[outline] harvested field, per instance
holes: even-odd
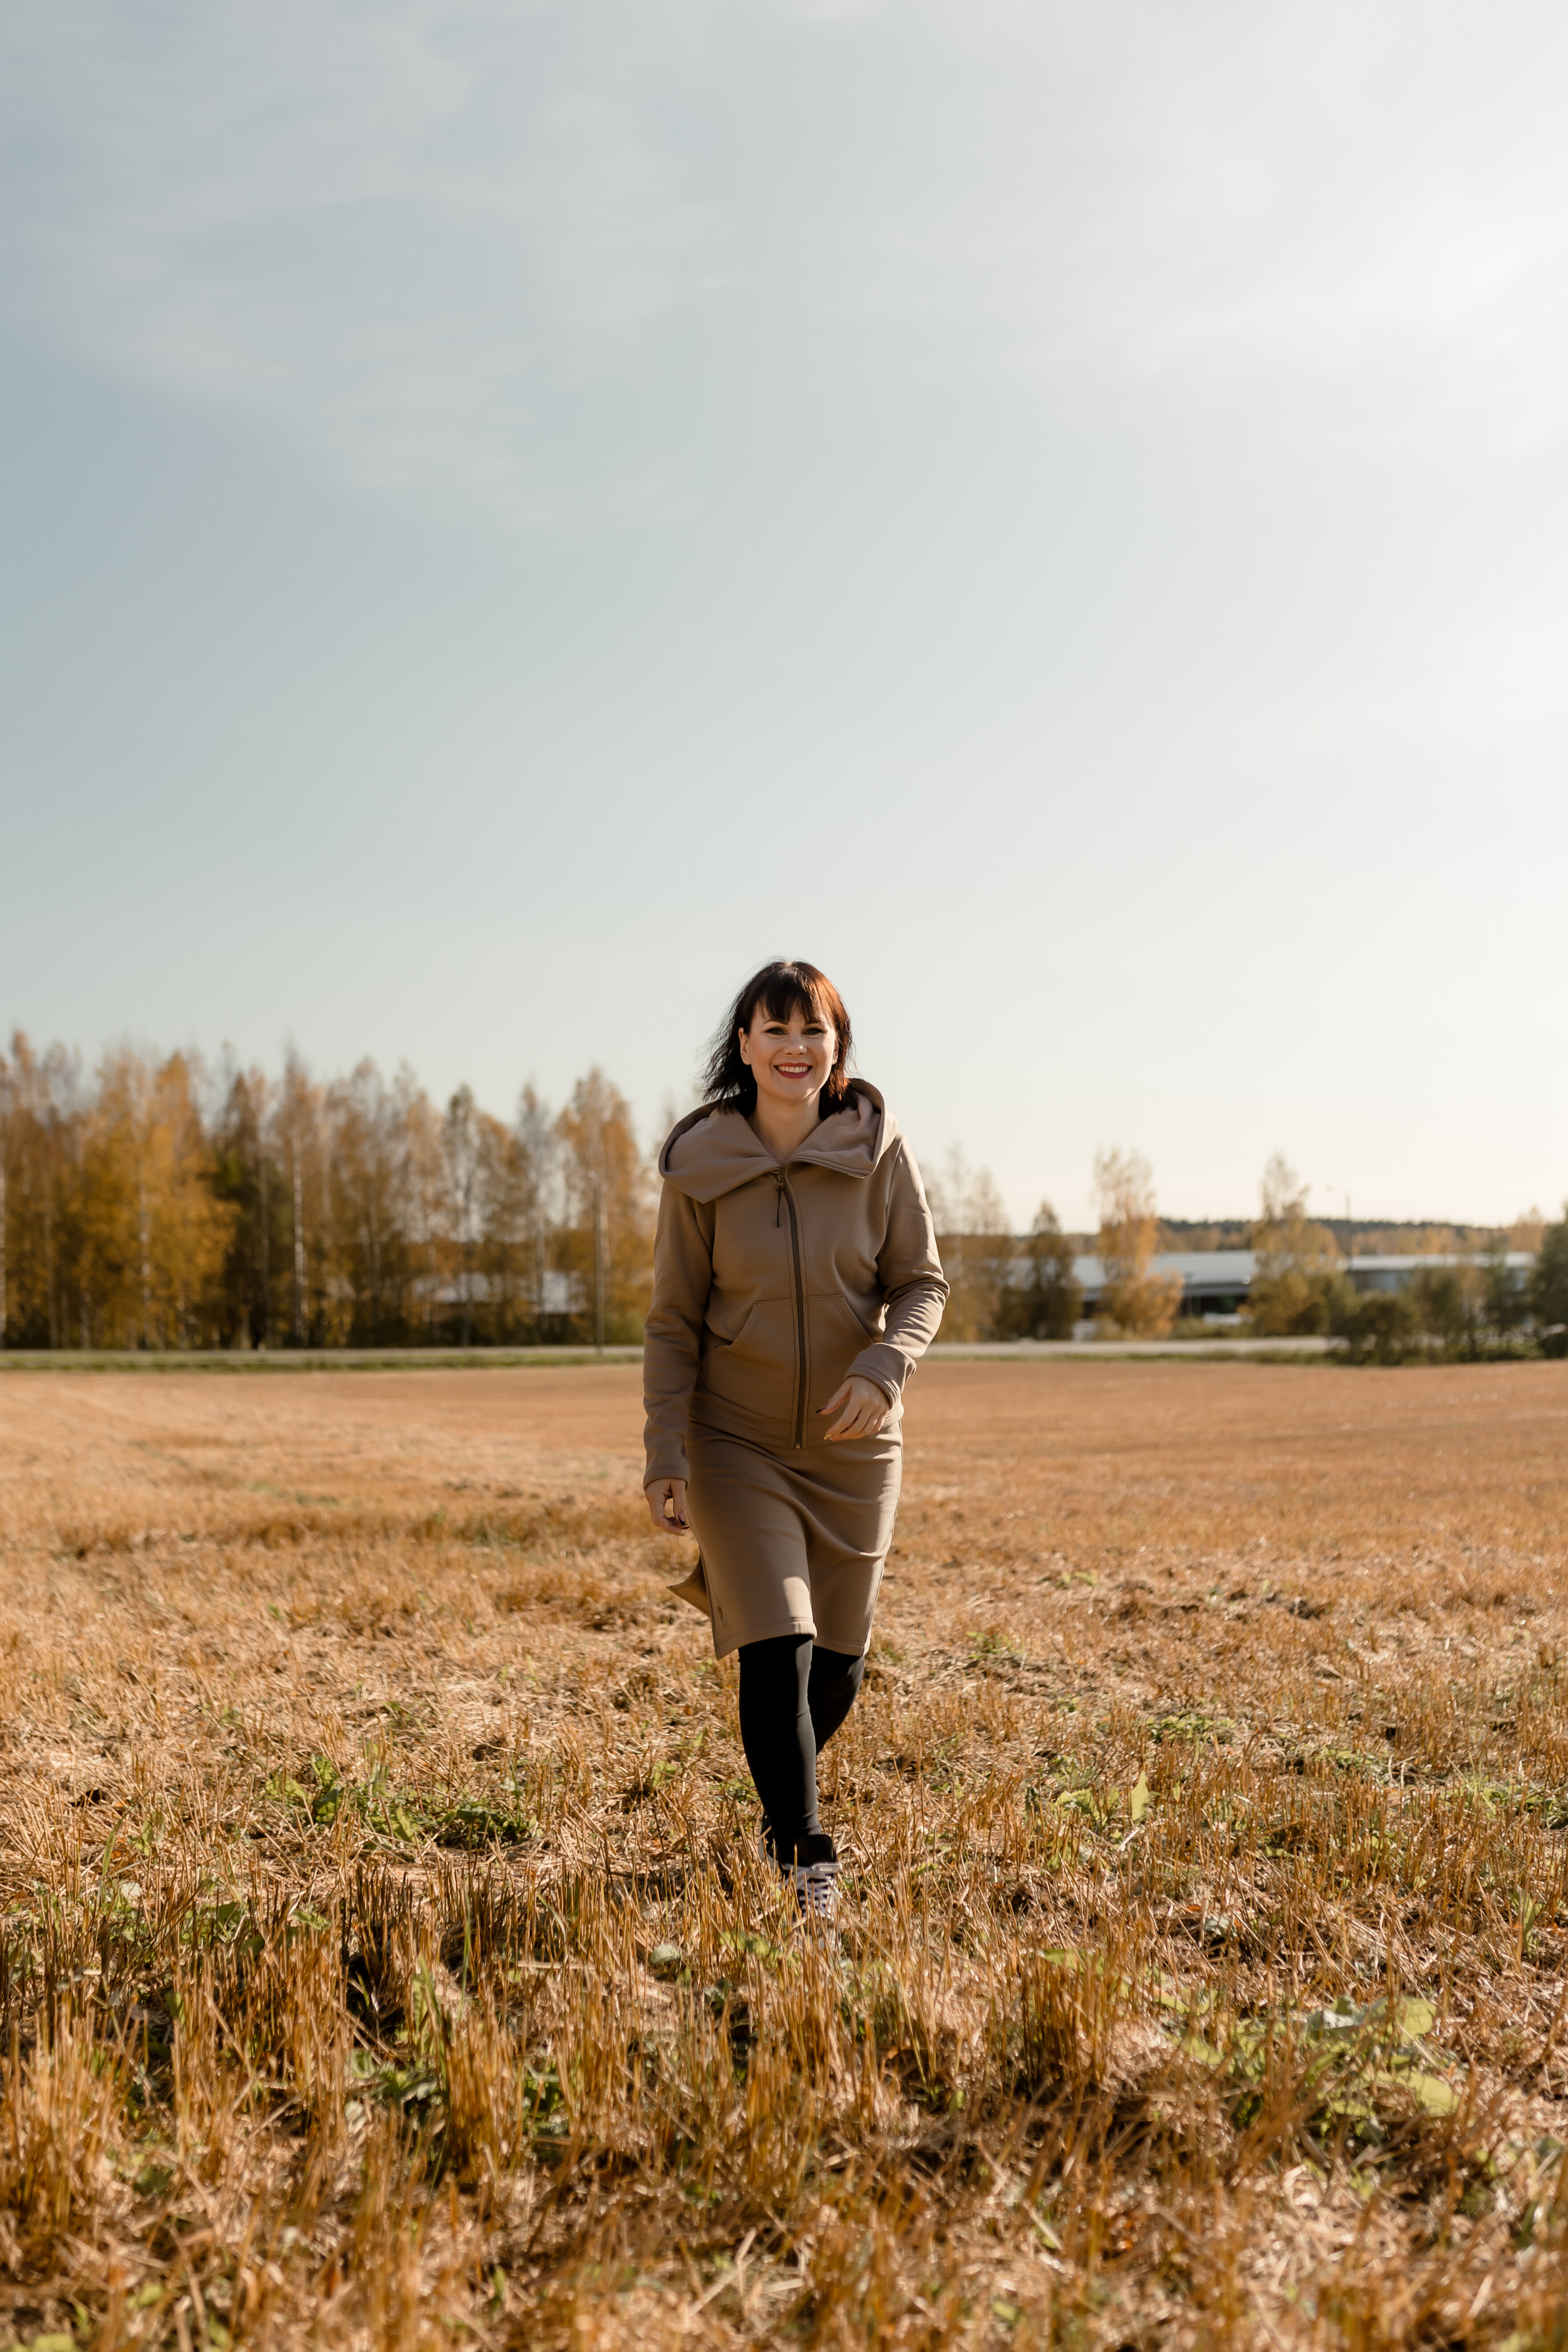
[[[824,1760],[825,1814],[850,1861],[839,1948],[795,1930],[755,1859],[754,1810],[734,1727],[732,1662],[715,1667],[702,1621],[663,1591],[684,1559],[642,1517],[637,1370],[0,1379],[0,2328],[46,2352],[81,2347],[743,2345],[1559,2346],[1568,2277],[1568,1365],[1422,1369],[974,1362],[928,1366],[911,1391],[905,1505],[863,1702]]]

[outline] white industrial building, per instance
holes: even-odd
[[[1152,1273],[1179,1275],[1184,1285],[1180,1314],[1218,1320],[1234,1320],[1243,1312],[1258,1266],[1258,1254],[1250,1249],[1159,1254],[1151,1262]],[[1475,1254],[1352,1256],[1343,1265],[1350,1282],[1360,1292],[1402,1290],[1418,1269],[1483,1263]],[[1072,1269],[1083,1294],[1082,1315],[1090,1319],[1100,1314],[1108,1277],[1103,1261],[1096,1255],[1076,1256]],[[1509,1252],[1504,1262],[1521,1291],[1535,1260],[1529,1253]]]
[[[1470,1265],[1485,1262],[1474,1254],[1447,1254],[1352,1256],[1345,1269],[1353,1286],[1360,1292],[1391,1292],[1404,1289],[1416,1271],[1436,1266]],[[1522,1288],[1535,1262],[1531,1253],[1508,1252],[1502,1260],[1519,1287]]]
[[[1242,1310],[1258,1264],[1257,1253],[1247,1250],[1160,1254],[1152,1260],[1151,1272],[1157,1275],[1179,1275],[1183,1283],[1182,1314],[1218,1318],[1236,1318]],[[1093,1255],[1075,1257],[1073,1274],[1083,1294],[1082,1313],[1089,1318],[1099,1315],[1109,1278],[1102,1259]]]

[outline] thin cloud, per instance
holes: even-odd
[[[549,389],[646,366],[650,336],[700,279],[706,225],[671,147],[616,87],[592,87],[550,12],[343,5],[166,11],[157,37],[130,43],[110,7],[74,0],[7,34],[1,57],[13,156],[3,295],[13,320],[91,362],[192,397],[247,410],[303,438],[362,485],[466,498],[528,521],[551,508],[531,411]]]
[[[1540,9],[1482,24],[1467,11],[1406,5],[1374,12],[1331,6],[1305,16],[1224,6],[1184,11],[1103,12],[1037,19],[1026,36],[1010,11],[979,13],[954,39],[953,110],[963,119],[933,203],[887,226],[887,249],[905,251],[908,299],[964,308],[1010,363],[1060,389],[1101,397],[1108,384],[1268,406],[1281,421],[1309,409],[1321,430],[1394,444],[1468,438],[1479,448],[1525,446],[1559,432],[1568,373],[1568,152],[1559,134],[1554,95],[1568,45],[1561,20]]]
[[[500,5],[502,0],[182,0],[127,15],[106,0],[56,0],[0,27],[0,125],[6,149],[0,304],[24,332],[100,367],[257,417],[369,492],[433,499],[523,525],[563,511],[675,512],[691,494],[682,453],[715,349],[744,377],[756,349],[858,359],[896,329],[915,366],[1029,380],[1068,404],[1156,395],[1218,406],[1336,440],[1506,452],[1559,434],[1568,376],[1568,155],[1552,110],[1568,32],[1540,8],[1485,21],[1455,7],[1324,8],[1304,16],[1231,5],[1105,10],[945,0],[899,9],[843,0]],[[584,456],[568,428],[574,398],[605,385],[627,403],[614,458]]]

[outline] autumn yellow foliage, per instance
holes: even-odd
[[[510,1125],[481,1109],[465,1086],[438,1108],[405,1067],[388,1079],[367,1059],[344,1078],[319,1083],[290,1055],[279,1081],[237,1067],[216,1076],[182,1054],[157,1061],[124,1045],[106,1055],[90,1078],[58,1047],[38,1056],[20,1034],[0,1058],[0,1347],[181,1349],[491,1342],[506,1344],[637,1339],[651,1272],[653,1178],[623,1097],[595,1068],[554,1118],[527,1088]]]
[[[1100,1212],[1099,1250],[1107,1278],[1100,1310],[1119,1329],[1142,1338],[1168,1333],[1180,1309],[1184,1286],[1179,1275],[1154,1272],[1151,1263],[1158,1248],[1159,1229],[1151,1168],[1141,1153],[1116,1148],[1096,1153],[1093,1181]]]

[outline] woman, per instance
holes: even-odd
[[[673,1129],[658,1158],[663,1182],[645,1350],[647,1498],[655,1528],[668,1535],[696,1529],[700,1558],[681,1592],[709,1612],[717,1655],[739,1649],[741,1736],[764,1813],[764,1846],[790,1878],[803,1912],[831,1918],[838,1858],[817,1817],[816,1754],[847,1715],[858,1689],[901,1479],[900,1392],[938,1326],[947,1293],[918,1169],[879,1092],[849,1075],[851,1021],[836,988],[810,963],[773,962],[745,984],[715,1039],[706,1075],[709,1101]]]

